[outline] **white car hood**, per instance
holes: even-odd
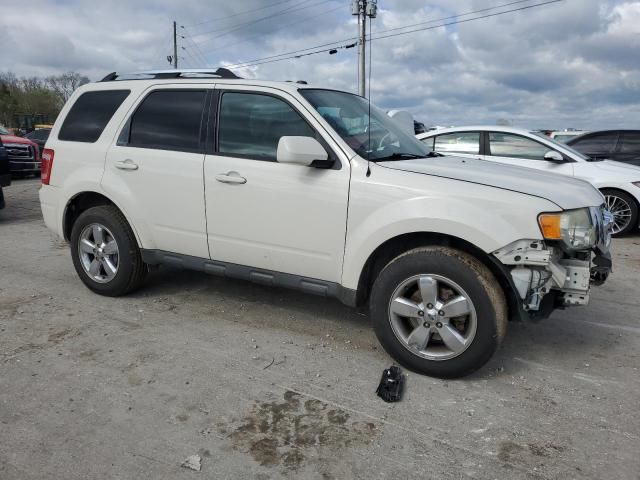
[[[598,190],[589,183],[580,179],[541,171],[528,168],[496,163],[479,159],[445,156],[420,159],[400,160],[377,162],[382,167],[420,174],[430,175],[485,185],[530,195],[546,199],[554,203],[563,209],[572,209],[593,206],[598,206],[604,203],[604,199]]]

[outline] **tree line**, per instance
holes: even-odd
[[[64,104],[76,88],[89,82],[88,78],[76,72],[70,72],[55,76],[41,77],[34,76],[30,77],[19,77],[11,72],[0,73],[0,124],[9,127],[18,127],[16,121],[17,115],[35,115],[39,114],[48,116],[50,122],[53,123]]]

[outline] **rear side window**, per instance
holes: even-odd
[[[575,142],[571,142],[570,145],[581,152],[589,154],[608,153],[612,151],[617,141],[618,133],[604,133],[600,134],[595,134],[587,136]]]
[[[460,132],[458,133],[453,133],[440,135],[436,137],[434,150],[441,153],[450,153],[479,154],[480,144],[480,132]]]
[[[151,93],[145,98],[131,118],[128,145],[132,147],[197,152],[201,151],[200,144],[201,125],[206,95],[205,90],[158,90]]]
[[[621,149],[621,153],[629,153],[640,154],[640,132],[635,133],[626,132],[624,134],[623,141]]]
[[[219,153],[229,155],[269,161],[276,161],[277,147],[281,136],[302,136],[315,137],[315,132],[309,125],[287,102],[271,96],[251,93],[234,93],[228,92],[223,94],[220,111],[218,139]]]
[[[79,97],[71,108],[65,119],[58,135],[58,140],[92,143],[98,140],[103,131],[115,112],[129,94],[131,90],[104,90],[98,91],[86,92]]]

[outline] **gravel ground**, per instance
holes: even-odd
[[[538,478],[640,479],[639,358],[640,336],[640,236],[614,241],[615,273],[605,286],[593,290],[590,306],[559,311],[541,324],[511,323],[503,346],[486,367],[464,380],[446,381],[410,374],[403,402],[387,405],[374,395],[382,370],[392,362],[378,344],[365,316],[331,300],[193,273],[161,268],[150,276],[144,289],[119,300],[97,296],[85,288],[74,273],[67,246],[46,229],[40,215],[36,180],[22,180],[6,189],[7,208],[0,212],[0,479],[123,479],[240,478],[427,478],[450,479]],[[180,467],[191,454],[202,457],[200,473]]]

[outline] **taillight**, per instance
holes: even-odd
[[[52,168],[53,164],[54,156],[54,150],[45,148],[42,152],[41,159],[41,180],[43,185],[49,185]]]

